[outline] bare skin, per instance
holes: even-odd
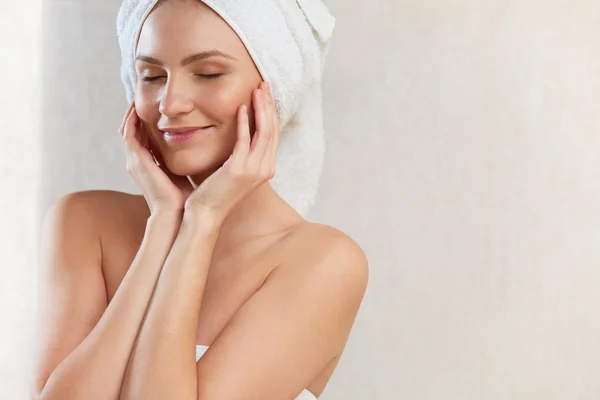
[[[291,217],[287,224],[282,225],[281,231],[264,236],[259,236],[247,242],[236,251],[219,251],[215,250],[204,294],[196,344],[210,346],[240,306],[258,290],[266,278],[277,265],[286,264],[286,259],[299,261],[296,265],[302,266],[302,260],[310,260],[319,255],[328,244],[334,243],[343,234],[331,227]],[[104,218],[99,228],[102,232],[105,263],[102,267],[106,282],[107,302],[112,298],[136,253],[142,240],[147,213],[139,211],[146,209],[143,197],[116,192],[98,192],[98,205],[108,202],[116,205],[109,213],[116,214],[109,218]],[[339,361],[340,354],[333,359],[313,379],[306,388],[318,397],[322,393]],[[138,214],[126,216],[122,210],[131,210]],[[305,251],[311,248],[312,254]],[[227,246],[225,242],[218,245]]]
[[[208,400],[257,396],[261,393],[289,393],[304,387],[319,397],[340,359],[367,284],[368,269],[364,253],[352,239],[334,228],[306,221],[265,182],[236,204],[219,224],[197,315],[195,343],[212,347],[197,364],[198,400]],[[151,294],[162,267],[182,221],[172,210],[147,197],[109,191],[92,191],[67,196],[50,210],[45,221],[43,260],[45,266],[42,321],[34,387],[35,398],[117,398],[126,366],[139,385],[141,373],[126,362],[145,357],[133,346]],[[239,38],[210,8],[193,2],[169,0],[154,11],[143,26],[137,53],[160,59],[162,67],[142,60],[136,66],[140,81],[136,93],[137,113],[160,161],[172,177],[191,175],[196,183],[203,183],[230,155],[236,140],[236,117],[241,103],[254,110],[254,90],[262,80]],[[192,145],[174,145],[163,140],[160,127],[199,126],[214,125],[213,132]],[[284,335],[279,325],[284,315],[276,315],[290,298],[297,299],[288,305],[291,321],[314,320],[314,325],[298,324]],[[191,54],[216,48],[234,58],[212,57],[182,67],[178,62]],[[222,378],[239,385],[226,393],[212,383]],[[223,74],[217,79],[198,78],[196,74]],[[177,181],[185,195],[191,194],[184,181]],[[255,362],[260,357],[264,370],[256,372]],[[158,77],[151,84],[140,79],[149,76]],[[249,112],[251,126],[255,128],[254,112]],[[226,376],[214,371],[235,371]],[[286,295],[297,290],[302,297]],[[334,303],[337,308],[322,306]]]

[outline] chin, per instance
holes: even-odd
[[[211,173],[217,170],[221,166],[223,165],[224,161],[219,162],[212,159],[204,159],[196,153],[193,157],[182,154],[179,154],[175,157],[171,157],[165,160],[167,168],[175,175],[182,176],[191,176],[202,175],[210,171]]]

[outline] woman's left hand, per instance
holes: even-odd
[[[202,182],[187,198],[185,205],[185,213],[193,212],[207,213],[221,222],[233,207],[259,186],[268,181],[275,175],[276,158],[279,142],[280,131],[274,102],[269,84],[262,82],[258,89],[254,90],[252,94],[252,101],[255,114],[256,131],[251,140],[247,106],[243,105],[238,108],[237,117],[237,141],[231,156],[220,168]]]

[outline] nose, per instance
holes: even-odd
[[[192,111],[194,103],[190,95],[189,86],[182,82],[181,83],[176,80],[174,76],[171,76],[164,88],[163,94],[159,104],[159,112],[167,117],[175,117],[181,114],[186,114]]]

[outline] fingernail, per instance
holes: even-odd
[[[259,89],[257,90],[259,98],[262,98],[263,94],[262,89]]]

